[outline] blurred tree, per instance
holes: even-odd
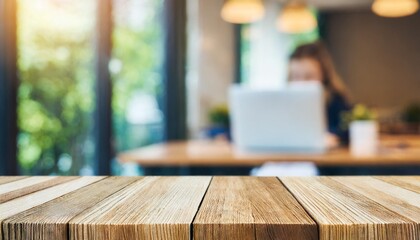
[[[163,30],[162,14],[163,0],[114,0],[114,23],[112,59],[110,65],[110,69],[113,82],[113,110],[114,132],[116,149],[120,151],[145,145],[158,141],[162,138],[161,123],[137,124],[130,122],[127,116],[129,109],[136,97],[142,94],[153,96],[160,101],[163,89],[162,84]],[[142,108],[143,106],[136,106],[137,110],[146,114]]]
[[[95,21],[94,17],[95,5],[93,0],[66,1],[48,0],[33,1],[29,0],[19,0],[18,21],[18,46],[19,56],[18,63],[21,82],[18,94],[18,107],[19,129],[18,144],[19,150],[18,157],[22,174],[59,174],[63,175],[78,174],[81,167],[91,161],[91,151],[89,147],[94,96],[92,87],[93,81],[93,32]]]
[[[100,0],[19,0],[18,21],[18,31],[19,71],[21,82],[18,99],[19,134],[18,141],[19,153],[18,157],[22,174],[43,174],[77,175],[84,166],[88,168],[93,165],[94,143],[92,138],[94,102],[94,50],[96,5]],[[113,114],[115,143],[118,151],[140,146],[160,140],[163,135],[160,122],[140,126],[129,122],[127,112],[131,102],[139,92],[149,94],[159,100],[162,93],[162,53],[163,49],[162,0],[114,0],[114,23],[112,59],[109,65],[113,82]],[[142,111],[140,105],[138,111]]]

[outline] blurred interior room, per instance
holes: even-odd
[[[367,175],[420,175],[420,16],[418,0],[96,0],[0,0],[0,175],[120,175],[127,176],[160,175],[236,175],[270,176]]]

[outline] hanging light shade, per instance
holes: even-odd
[[[406,16],[411,15],[418,11],[419,7],[419,3],[418,0],[375,0],[373,4],[372,5],[372,11],[376,14],[380,16],[387,17],[402,17]]]
[[[306,5],[302,4],[291,3],[285,6],[280,13],[277,20],[277,27],[279,31],[287,33],[292,33],[292,34],[308,32],[315,29],[317,26],[317,21],[314,15]]]
[[[227,0],[222,8],[221,15],[224,20],[231,23],[241,24],[254,22],[260,19],[264,16],[264,6],[261,0]]]

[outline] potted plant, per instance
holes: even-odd
[[[226,139],[230,140],[230,121],[229,110],[227,106],[225,105],[220,105],[213,107],[210,111],[208,117],[209,115],[210,126],[207,131],[208,136],[211,138],[221,137],[225,137]]]
[[[420,104],[413,103],[406,107],[402,115],[402,117],[404,121],[407,125],[408,129],[410,133],[420,133]]]
[[[376,119],[376,115],[374,111],[362,104],[357,104],[353,109],[348,112],[344,113],[343,117],[349,128],[350,140],[350,150],[353,155],[358,156],[371,156],[377,154],[378,144],[378,136],[379,128]]]

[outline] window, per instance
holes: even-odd
[[[94,102],[93,86],[94,82],[94,44],[96,0],[19,0],[17,20],[18,28],[18,67],[21,84],[18,90],[18,160],[21,174],[54,175],[72,175],[92,173],[93,149],[92,131]]]
[[[0,160],[2,174],[55,175],[73,175],[110,174],[111,154],[168,139],[179,139],[185,135],[184,87],[185,0],[19,0],[15,1],[1,0],[6,3],[1,7],[0,35],[8,37],[0,40],[1,50],[11,49],[0,56],[2,62],[0,84],[6,87],[10,94],[2,94],[0,112],[8,117],[0,123],[0,142],[12,144],[17,141],[18,154],[5,143],[0,150],[5,157]],[[107,121],[100,121],[97,116],[106,117],[112,111],[113,131]],[[108,146],[111,141],[113,145],[109,151],[97,152],[97,148]],[[120,166],[116,163],[112,169],[114,174],[122,173]],[[16,65],[18,69],[17,80],[14,74]],[[108,79],[113,83],[110,91]],[[112,46],[107,42],[112,37]],[[173,88],[179,88],[174,95]],[[15,111],[19,119],[15,121]],[[18,124],[18,134],[14,128]],[[17,57],[15,50],[17,44]]]
[[[240,61],[241,77],[242,83],[258,88],[275,87],[281,87],[286,83],[288,58],[292,51],[298,46],[305,43],[312,42],[319,39],[319,29],[307,33],[297,34],[283,34],[276,29],[276,21],[279,11],[279,6],[274,1],[274,5],[267,9],[266,16],[261,21],[251,24],[242,25],[240,33],[241,45]]]
[[[123,151],[162,141],[164,136],[164,125],[162,109],[163,75],[163,50],[164,46],[163,11],[163,0],[114,0],[114,22],[112,58],[109,66],[113,84],[113,122],[116,151]],[[122,173],[118,165],[114,165],[113,171],[117,174]]]

